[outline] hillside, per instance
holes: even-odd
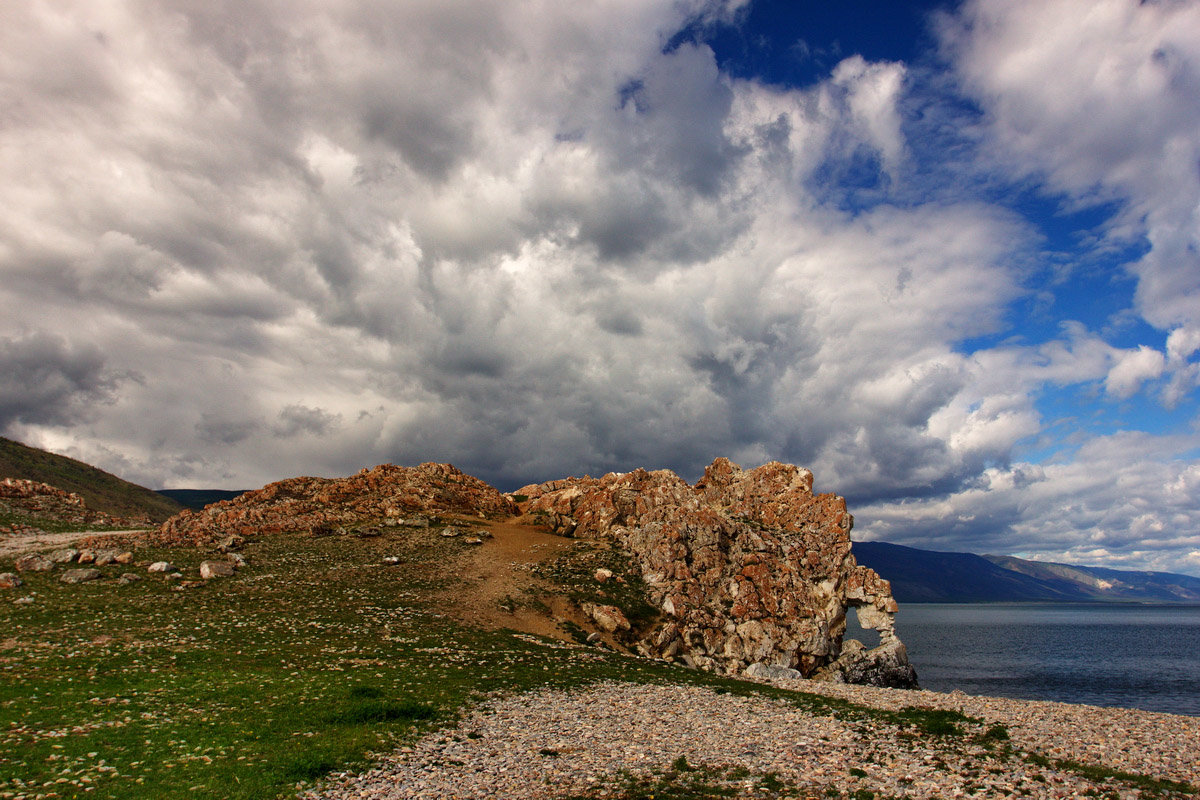
[[[157,523],[163,521],[183,509],[178,503],[151,490],[126,481],[97,468],[76,460],[25,445],[15,441],[0,437],[0,478],[19,478],[41,482],[81,496],[90,509],[118,517],[133,517],[146,516]]]
[[[1038,562],[1003,556],[931,551],[880,542],[854,542],[853,552],[858,562],[886,576],[891,583],[894,597],[901,603],[941,602],[958,603],[989,602],[1119,602],[1200,603],[1200,579],[1168,573],[1138,572]]]

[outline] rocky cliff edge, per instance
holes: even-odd
[[[680,660],[703,669],[762,677],[807,677],[884,686],[915,687],[917,678],[892,624],[897,607],[888,582],[853,560],[849,535],[853,521],[841,496],[812,493],[812,472],[775,461],[746,472],[727,459],[718,458],[693,487],[668,470],[608,474],[603,477],[560,480],[524,487],[511,495],[524,514],[567,536],[607,539],[633,555],[641,567],[650,602],[663,611],[662,621],[640,636],[639,649],[649,655]],[[847,608],[855,607],[861,626],[879,631],[880,644],[870,650],[853,641],[843,645]]]

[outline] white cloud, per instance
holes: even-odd
[[[1064,192],[1081,203],[1119,200],[1125,209],[1109,230],[1113,237],[1146,237],[1151,249],[1129,269],[1137,278],[1136,308],[1145,320],[1156,327],[1194,337],[1200,328],[1200,169],[1200,5],[1172,0],[1136,3],[1129,0],[1050,0],[1033,4],[994,0],[971,0],[957,17],[944,19],[943,37],[964,85],[987,112],[986,135],[1002,157],[1027,172],[1044,176],[1052,190]]]
[[[32,352],[51,366],[34,381],[5,383],[0,422],[7,434],[67,451],[149,485],[254,486],[292,474],[345,474],[371,462],[446,460],[506,486],[573,473],[668,465],[693,478],[717,454],[751,464],[777,457],[813,466],[820,486],[866,500],[865,521],[918,524],[930,507],[985,521],[991,503],[973,499],[981,484],[1009,482],[995,519],[1025,525],[1018,511],[1036,485],[1079,478],[1007,465],[1017,444],[1042,432],[1034,398],[1044,385],[1103,384],[1119,398],[1160,377],[1168,392],[1187,393],[1197,328],[1186,314],[1164,310],[1168,352],[1114,348],[1076,324],[1048,342],[1008,342],[967,355],[961,342],[1006,331],[1008,307],[1030,291],[1021,284],[1033,234],[1019,218],[984,202],[918,202],[845,210],[827,201],[829,175],[871,153],[885,183],[905,180],[909,153],[901,107],[911,86],[905,65],[845,59],[825,82],[797,91],[724,76],[704,44],[663,47],[688,21],[732,16],[741,4],[657,2],[451,4],[344,1],[276,8],[271,2],[17,5],[0,10],[0,151],[24,156],[0,161],[0,339],[11,362],[27,366]],[[1007,148],[1082,196],[1099,183],[1131,196],[1158,236],[1190,185],[1178,178],[1169,192],[1126,171],[1104,172],[1068,147],[1044,163],[1014,134]],[[981,70],[1024,42],[1001,23],[954,39],[966,76],[986,94]],[[1007,99],[993,107],[992,135],[1005,142]],[[1019,95],[1030,87],[1017,71],[994,95]],[[1127,517],[1151,536],[1157,523],[1143,510]],[[1151,144],[1185,128],[1154,122]],[[1058,124],[1035,91],[1027,106]]]

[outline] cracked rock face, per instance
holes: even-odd
[[[693,487],[667,469],[553,481],[523,488],[514,493],[524,514],[537,516],[562,535],[609,540],[631,554],[640,564],[650,601],[664,612],[662,621],[642,636],[637,648],[649,655],[677,659],[697,667],[730,674],[761,673],[766,666],[793,669],[805,676],[889,686],[916,686],[916,677],[892,623],[897,607],[888,582],[853,560],[849,535],[853,521],[841,496],[812,493],[812,473],[777,461],[746,471],[724,458],[715,460]],[[861,626],[880,631],[880,646],[870,650],[843,646],[847,607],[856,607]]]

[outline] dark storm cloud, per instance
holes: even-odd
[[[8,430],[14,423],[60,425],[67,425],[89,415],[90,407],[110,402],[122,381],[130,379],[130,375],[118,375],[107,368],[104,354],[91,345],[76,346],[60,336],[39,332],[22,336],[0,339],[0,430]]]

